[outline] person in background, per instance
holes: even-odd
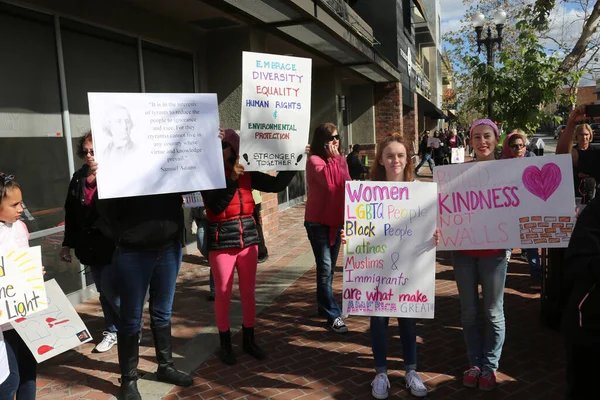
[[[317,272],[316,276],[317,284],[317,302],[319,314],[326,317],[328,325],[333,332],[340,333],[347,333],[348,329],[343,320],[341,310],[335,299],[332,286],[334,271],[341,244],[341,235],[340,231],[344,222],[345,182],[351,180],[346,159],[339,153],[340,143],[340,136],[336,126],[332,123],[323,123],[315,129],[306,166],[307,196],[304,225],[314,254]]]
[[[262,196],[259,190],[253,189],[252,194],[255,204],[253,215],[255,221],[258,234],[259,238],[258,249],[258,263],[264,263],[269,257],[268,250],[266,246],[262,225],[262,218],[261,214],[262,206]]]
[[[429,139],[429,144],[432,149],[432,153],[435,165],[440,166],[444,164],[443,161],[445,153],[444,142],[441,140],[439,131],[435,129],[433,137]]]
[[[359,144],[354,144],[351,151],[346,158],[348,166],[350,177],[354,180],[360,180],[363,174],[367,172],[366,168],[361,162],[359,156],[360,149],[361,149]]]
[[[83,265],[90,267],[95,285],[100,297],[100,302],[104,317],[105,329],[103,333],[104,339],[94,348],[98,352],[107,352],[117,343],[117,336],[119,321],[119,310],[120,300],[115,288],[114,273],[112,266],[112,257],[115,247],[111,239],[104,235],[96,224],[99,218],[96,206],[98,200],[96,180],[96,174],[89,168],[94,159],[92,134],[89,130],[81,138],[77,147],[77,155],[86,162],[79,170],[75,172],[70,183],[65,203],[65,228],[64,239],[60,255],[63,262],[72,263],[71,249],[74,249],[76,256]]]
[[[196,230],[197,245],[198,249],[202,255],[207,261],[209,266],[209,291],[207,295],[207,301],[215,301],[215,288],[214,279],[210,265],[208,248],[210,248],[209,243],[209,233],[208,229],[209,223],[206,215],[206,211],[204,205],[191,208],[191,216],[195,222],[197,231]]]
[[[567,385],[566,400],[579,400],[590,399],[590,385],[600,373],[600,365],[594,361],[600,359],[600,203],[600,199],[596,198],[590,201],[579,215],[566,252],[564,263],[567,276],[573,283],[571,292],[561,322],[561,326],[565,339],[567,358],[566,377]]]
[[[505,322],[503,305],[505,281],[507,272],[507,249],[491,249],[489,250],[461,250],[452,252],[452,263],[461,306],[461,322],[470,366],[463,376],[463,385],[470,388],[478,387],[482,390],[487,391],[496,388],[496,374],[505,338]],[[481,119],[474,122],[470,130],[471,139],[477,162],[493,161],[496,157],[496,151],[500,138],[499,130],[495,123],[488,119]],[[480,306],[479,284],[481,284],[481,292],[483,300],[483,307]],[[483,324],[479,321],[483,314]]]
[[[432,173],[433,173],[432,150],[429,143],[430,135],[429,130],[425,130],[422,137],[421,141],[420,141],[418,150],[421,161],[417,166],[414,171],[415,175],[419,177],[418,172],[425,162],[427,162]]]
[[[530,157],[535,157],[536,155],[531,151],[527,149],[526,142],[526,136],[524,132],[520,130],[513,130],[504,140],[502,150],[502,158],[504,159]],[[541,267],[539,249],[537,248],[529,248],[527,249],[521,249],[521,254],[526,256],[526,259],[529,265],[530,275],[533,281],[532,289],[539,290],[541,289],[542,272]]]

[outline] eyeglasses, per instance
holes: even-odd
[[[340,138],[340,135],[339,134],[337,135],[333,135],[326,138],[325,141],[328,143],[334,140],[338,140],[339,142]]]
[[[94,156],[94,150],[92,149],[83,149],[82,152],[83,155],[85,156],[89,154],[92,156]]]
[[[510,145],[510,148],[514,150],[518,150],[525,147],[525,145],[523,144],[512,144],[514,145]]]

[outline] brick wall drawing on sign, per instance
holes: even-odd
[[[525,245],[530,244],[539,244],[543,243],[558,244],[562,242],[568,243],[574,226],[574,223],[571,216],[533,216],[529,217],[523,217],[519,218],[520,226],[520,232],[521,244]]]

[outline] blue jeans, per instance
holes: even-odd
[[[370,317],[371,344],[376,368],[376,373],[387,373],[387,330],[389,321],[389,317]],[[416,350],[416,319],[410,318],[398,318],[398,322],[403,356],[406,371],[416,370],[416,361],[417,357]]]
[[[36,398],[36,385],[37,363],[34,357],[24,342],[14,329],[12,329],[4,332],[4,341],[5,341],[10,374],[0,386],[0,400],[12,400],[16,397],[17,400],[32,400]]]
[[[119,324],[119,315],[120,299],[116,290],[116,284],[114,274],[114,269],[113,265],[107,265],[100,267],[91,267],[92,276],[97,290],[99,294],[100,302],[103,312],[106,330],[111,333],[115,333],[118,331],[117,327]]]
[[[171,314],[177,276],[181,265],[182,255],[181,243],[177,242],[162,250],[136,250],[120,247],[115,250],[113,261],[118,291],[121,299],[119,332],[126,335],[133,335],[139,333],[145,296],[149,287],[149,308],[152,327],[160,327],[170,324]]]
[[[433,164],[432,157],[431,153],[425,153],[422,158],[420,162],[415,169],[415,172],[419,172],[418,171],[423,165],[426,161],[428,163],[429,167],[433,173]]]
[[[461,320],[470,366],[475,366],[484,370],[497,371],[505,338],[505,322],[503,306],[504,290],[507,271],[507,254],[503,251],[501,255],[486,257],[475,257],[454,251],[452,257],[454,272],[459,294],[461,307]],[[479,283],[481,284],[483,301],[483,322],[480,308],[478,288]]]
[[[341,317],[341,311],[334,297],[332,286],[335,264],[336,264],[341,244],[340,226],[337,233],[335,244],[330,247],[329,240],[330,227],[322,224],[310,222],[305,222],[304,224],[315,258],[317,273],[317,302],[319,311],[325,313],[329,323],[332,323],[336,318]]]
[[[197,220],[197,246],[200,252],[205,258],[209,262],[208,238],[208,234],[209,220]],[[215,291],[215,286],[212,271],[210,268],[210,261],[209,263],[209,287],[210,291]]]

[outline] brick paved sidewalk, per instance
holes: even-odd
[[[194,386],[187,388],[173,388],[165,399],[323,399],[370,399],[370,382],[375,377],[368,330],[368,318],[351,317],[346,320],[351,333],[340,335],[327,331],[322,320],[316,316],[315,297],[315,270],[314,266],[259,314],[257,322],[257,341],[269,354],[269,360],[258,362],[241,351],[241,333],[233,336],[239,363],[232,367],[226,367],[213,355],[194,371]],[[499,373],[500,386],[495,392],[486,392],[461,387],[460,380],[467,364],[459,316],[459,303],[448,253],[438,253],[436,292],[436,319],[419,321],[418,369],[435,399],[562,399],[564,391],[564,353],[560,334],[541,326],[539,315],[540,302],[539,295],[531,290],[526,264],[515,260],[511,261],[506,285],[505,310],[507,321],[507,337]],[[109,353],[91,354],[94,345],[88,344],[40,365],[38,377],[38,399],[108,399],[118,392],[116,345]],[[214,324],[212,305],[205,300],[208,281],[206,265],[200,256],[190,255],[185,258],[176,293],[173,318],[174,351],[198,335],[209,335],[204,328]],[[270,258],[268,262],[259,266],[258,285],[266,283],[276,274],[310,249],[302,223],[304,207],[300,205],[284,212],[280,224],[280,237],[268,243]],[[412,398],[404,388],[400,345],[395,321],[390,321],[388,358],[392,388],[389,395],[393,398]],[[101,309],[95,298],[77,307],[83,319],[97,338],[102,330]],[[151,372],[156,369],[152,340],[146,328],[141,350],[140,371]],[[335,279],[335,291],[341,292],[341,279]],[[341,256],[335,273],[341,277]]]

